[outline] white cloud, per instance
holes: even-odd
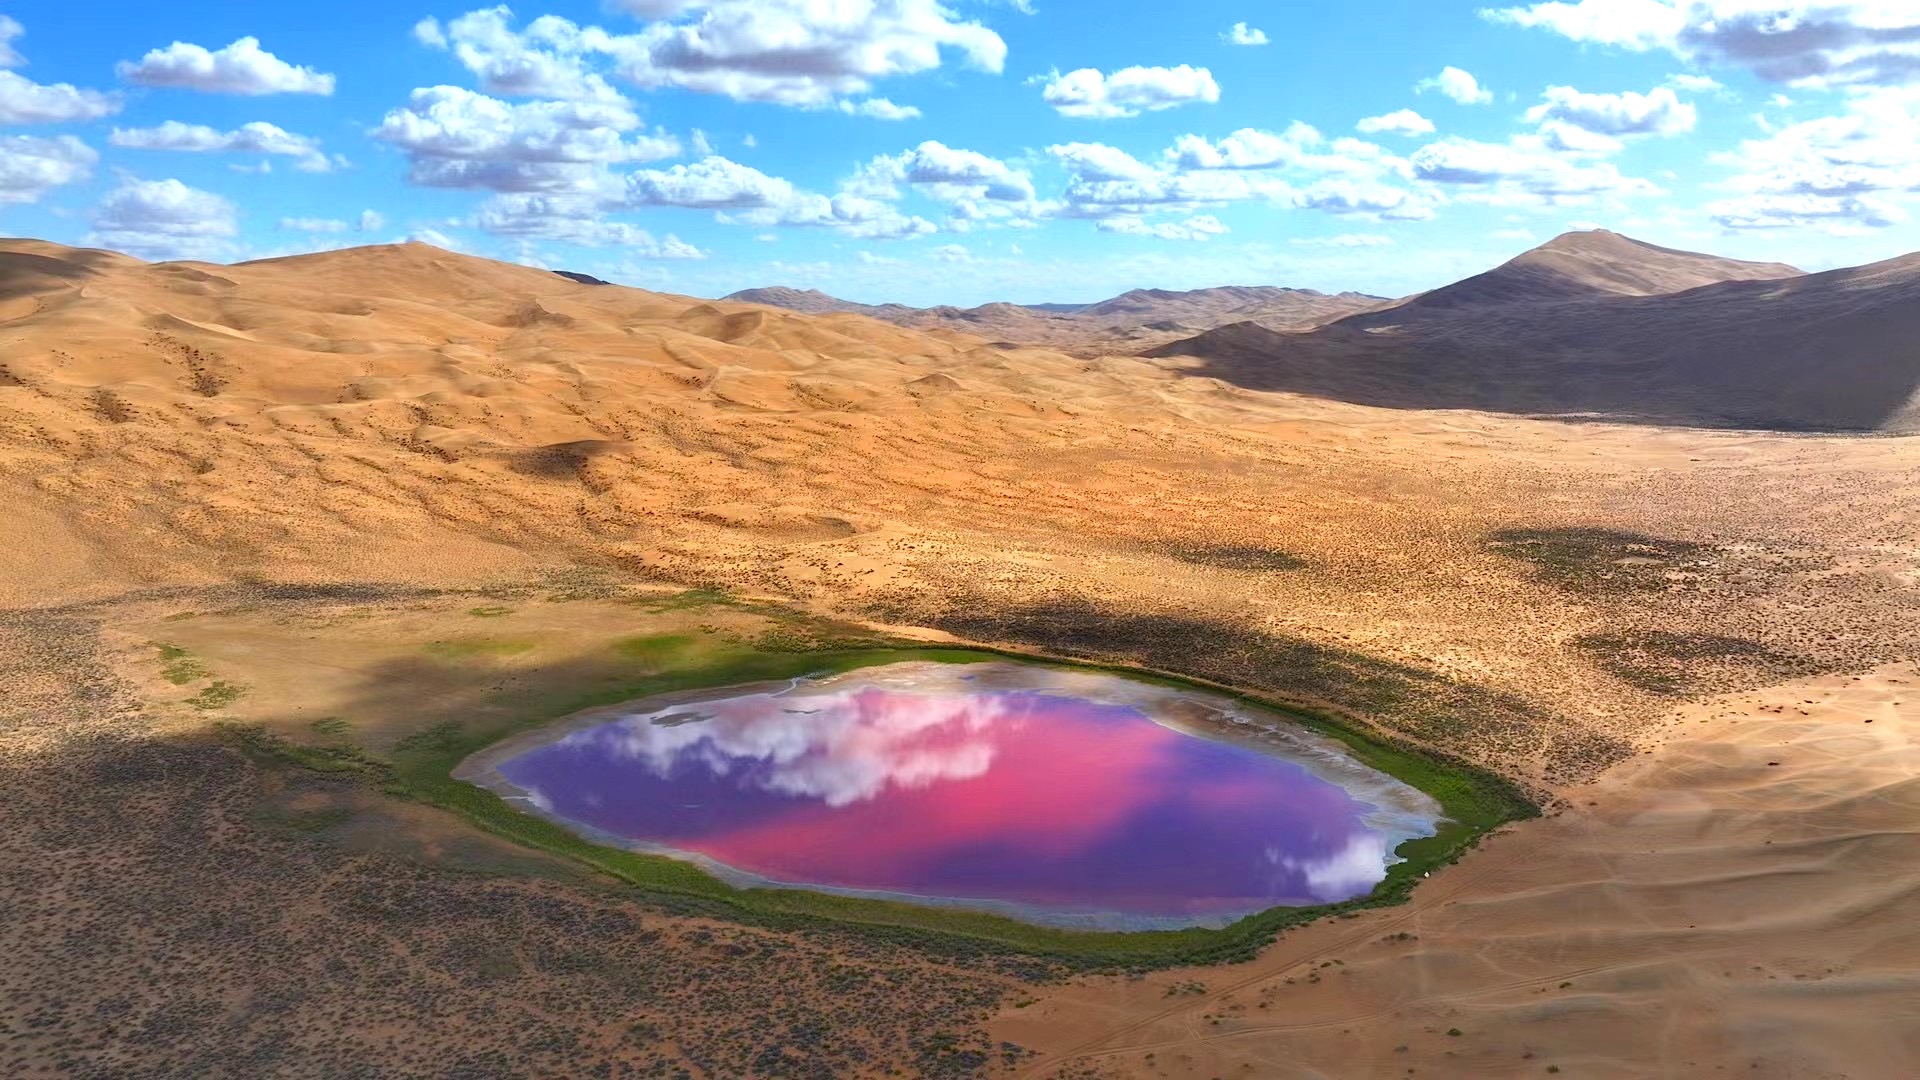
[[[849,191],[878,198],[895,198],[897,185],[904,184],[931,189],[934,196],[950,202],[965,199],[983,199],[1004,202],[1030,202],[1037,196],[1030,177],[999,160],[975,151],[947,147],[941,142],[929,140],[899,155],[875,157],[848,185]]]
[[[1352,249],[1391,246],[1395,243],[1392,238],[1384,235],[1347,233],[1328,237],[1294,238],[1289,240],[1289,244],[1296,246]]]
[[[932,253],[935,258],[943,262],[955,264],[965,264],[975,262],[974,256],[968,249],[958,244],[949,244],[935,248]]]
[[[663,206],[717,210],[744,209],[768,209],[792,206],[812,198],[824,203],[824,196],[808,196],[789,182],[719,156],[712,156],[691,164],[676,165],[667,170],[645,170],[634,173],[627,180],[627,203],[634,206]]]
[[[1120,149],[1103,144],[1075,143],[1048,147],[1048,154],[1072,172],[1076,179],[1091,181],[1144,181],[1158,179],[1162,174],[1160,169],[1140,161]]]
[[[122,104],[117,95],[79,88],[66,83],[48,85],[36,83],[12,71],[0,71],[0,124],[66,123],[91,120],[118,112]],[[0,69],[22,66],[26,61],[10,44],[25,32],[21,24],[9,17],[0,14]]]
[[[607,185],[605,163],[654,161],[680,152],[678,140],[663,133],[626,135],[641,127],[638,117],[623,102],[549,101],[513,104],[458,87],[440,86],[414,90],[406,106],[389,111],[373,136],[404,150],[410,162],[410,180],[428,186],[479,188],[500,191],[579,191]]]
[[[1493,97],[1492,92],[1482,87],[1472,74],[1457,67],[1447,66],[1437,75],[1420,81],[1413,86],[1416,93],[1437,91],[1461,105],[1478,105],[1490,103]]]
[[[897,121],[920,118],[923,114],[917,107],[897,105],[886,98],[868,98],[857,103],[843,99],[837,106],[841,112],[882,120]]]
[[[503,194],[489,199],[474,217],[472,224],[493,234],[528,239],[552,239],[594,247],[615,245],[627,256],[646,259],[705,259],[708,253],[669,234],[658,239],[648,231],[626,223],[605,219],[606,206],[593,197],[533,194]]]
[[[96,152],[73,136],[64,135],[51,138],[43,138],[15,135],[0,137],[0,204],[33,203],[53,188],[87,179],[99,157]]]
[[[1920,8],[1907,0],[1560,0],[1481,11],[1484,18],[1512,25],[1545,29],[1577,41],[1618,46],[1637,51],[1667,50],[1697,66],[1740,66],[1770,81],[1813,87],[1857,84],[1900,85],[1920,80]]]
[[[1250,28],[1246,22],[1237,22],[1226,32],[1221,34],[1222,40],[1230,44],[1242,46],[1257,46],[1269,44],[1269,38],[1264,31],[1256,28]]]
[[[66,83],[46,85],[36,83],[14,72],[0,70],[0,124],[62,123],[91,120],[117,112],[121,106],[117,97],[96,91],[80,89]]]
[[[1050,147],[1048,153],[1071,173],[1061,215],[1082,218],[1140,218],[1153,212],[1186,212],[1240,201],[1264,201],[1283,208],[1320,210],[1331,214],[1415,221],[1432,216],[1429,200],[1394,182],[1412,178],[1411,163],[1372,143],[1350,138],[1329,139],[1309,125],[1297,122],[1281,133],[1244,128],[1216,141],[1192,134],[1177,138],[1159,166],[1146,163],[1105,144],[1072,143]],[[1122,224],[1108,231],[1135,231],[1133,226]]]
[[[125,80],[144,86],[188,89],[202,92],[253,95],[288,93],[331,95],[335,86],[335,77],[303,66],[294,66],[259,48],[259,39],[248,36],[212,52],[201,46],[177,41],[163,49],[152,50],[137,62],[121,62],[116,69]]]
[[[418,42],[432,48],[446,49],[449,45],[449,41],[436,18],[427,16],[414,25],[413,34]]]
[[[244,124],[232,131],[222,132],[207,126],[167,121],[157,127],[113,130],[109,137],[110,145],[134,149],[197,152],[241,152],[294,157],[298,169],[308,172],[327,172],[335,167],[336,162],[321,151],[318,140],[288,132],[272,124],[257,121]]]
[[[421,228],[410,232],[403,238],[407,242],[418,242],[451,251],[461,251],[465,249],[462,243],[437,230],[429,228]]]
[[[23,57],[12,47],[11,42],[24,34],[24,28],[19,22],[8,16],[0,13],[0,68],[19,66],[24,63]]]
[[[1283,133],[1278,134],[1256,129],[1241,129],[1215,142],[1196,135],[1180,136],[1169,154],[1180,168],[1187,169],[1268,169],[1300,163],[1311,147],[1323,141],[1321,133],[1309,125],[1296,121]]]
[[[504,6],[472,11],[443,25],[433,18],[424,19],[414,27],[414,37],[427,47],[451,51],[457,60],[477,77],[481,91],[491,94],[571,100],[620,101],[620,96],[603,75],[591,69],[594,59],[589,53],[586,31],[565,19],[547,15],[533,21],[523,32],[512,29],[513,13]]]
[[[362,232],[373,232],[383,229],[386,223],[385,216],[371,209],[362,211],[357,220],[357,229]]]
[[[1680,101],[1672,89],[1661,87],[1644,94],[1629,92],[1614,94],[1586,93],[1567,86],[1552,86],[1543,93],[1543,103],[1529,109],[1525,118],[1534,124],[1556,119],[1587,131],[1613,136],[1650,134],[1670,137],[1693,130],[1697,119],[1695,106]]]
[[[1903,209],[1883,199],[1851,195],[1840,196],[1755,194],[1709,204],[1706,210],[1715,223],[1730,231],[1771,230],[1824,225],[1849,230],[1853,228],[1883,228],[1909,221],[1911,216]]]
[[[351,226],[345,221],[333,219],[299,218],[281,218],[275,227],[284,231],[291,231],[334,234],[347,232]]]
[[[1883,227],[1905,219],[1899,204],[1920,191],[1920,89],[1887,89],[1849,95],[1842,113],[1766,130],[1762,138],[1743,140],[1736,150],[1712,156],[1715,163],[1737,170],[1724,186],[1735,194],[1708,207],[1709,215],[1729,229],[1775,228],[1848,222],[1867,227]]]
[[[1586,202],[1594,198],[1658,195],[1662,190],[1647,180],[1625,176],[1611,163],[1584,164],[1561,156],[1540,136],[1519,136],[1504,145],[1457,138],[1445,139],[1421,148],[1410,157],[1415,175],[1423,181],[1466,189],[1471,200],[1501,205],[1555,205]]]
[[[1355,129],[1365,134],[1389,134],[1410,137],[1433,133],[1436,129],[1434,123],[1413,110],[1404,108],[1383,115],[1364,118],[1357,122]]]
[[[232,239],[239,231],[235,206],[220,196],[188,186],[175,179],[144,181],[127,178],[104,198],[95,211],[87,243],[154,259],[217,259],[233,252]]]
[[[1082,68],[1063,75],[1055,72],[1046,79],[1042,92],[1043,100],[1063,116],[1083,118],[1119,118],[1191,104],[1218,102],[1221,90],[1208,69],[1183,64],[1175,67],[1131,67],[1106,75],[1094,68]]]
[[[1188,241],[1205,241],[1211,237],[1228,233],[1229,229],[1213,215],[1197,215],[1181,221],[1172,221],[1150,224],[1138,217],[1122,216],[1100,220],[1096,227],[1102,231],[1167,240]]]
[[[614,95],[607,74],[644,89],[674,88],[805,108],[837,107],[838,101],[868,95],[876,81],[939,69],[950,52],[977,69],[998,73],[1003,67],[1007,47],[999,36],[976,21],[962,21],[939,0],[625,0],[614,5],[647,22],[638,32],[622,33],[546,15],[515,31],[510,10],[500,7],[475,11],[445,24],[429,19],[415,26],[414,37],[429,47],[449,50],[481,79],[483,89],[499,94],[605,100]]]
[[[691,164],[676,165],[667,170],[640,170],[628,176],[622,205],[629,208],[672,207],[717,211],[722,222],[737,222],[756,226],[785,225],[833,228],[858,238],[897,238],[932,233],[937,228],[922,217],[904,214],[887,201],[855,193],[844,193],[831,197],[802,190],[788,181],[717,155]]]
[[[1677,90],[1693,93],[1719,92],[1727,88],[1717,80],[1707,75],[1687,73],[1676,73],[1668,77],[1667,85]]]

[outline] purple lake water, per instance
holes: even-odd
[[[1266,907],[1336,901],[1368,893],[1383,876],[1401,840],[1431,834],[1440,810],[1426,795],[1349,759],[1337,744],[1226,702],[1107,676],[1002,663],[973,665],[911,663],[868,669],[820,681],[739,690],[673,703],[636,703],[626,715],[603,715],[497,753],[482,781],[600,840],[691,857],[735,880],[913,897],[997,909],[1043,921],[1113,925],[1216,924]]]

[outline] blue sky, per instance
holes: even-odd
[[[1907,0],[1579,0],[1515,4],[1409,0],[1340,4],[1117,0],[593,0],[488,8],[467,3],[93,4],[79,21],[70,6],[37,0],[0,7],[0,232],[127,250],[146,258],[242,259],[406,239],[700,296],[768,283],[816,287],[854,299],[922,304],[1093,300],[1131,288],[1265,283],[1399,295],[1465,276],[1568,229],[1602,226],[1663,244],[1828,269],[1920,250],[1920,5]]]

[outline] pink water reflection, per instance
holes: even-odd
[[[1279,904],[1331,901],[1366,893],[1383,875],[1393,840],[1361,819],[1373,808],[1303,764],[1239,745],[1195,737],[1152,721],[1139,706],[1034,689],[866,685],[852,684],[785,693],[757,693],[666,709],[585,728],[504,762],[498,772],[547,813],[622,838],[708,857],[730,868],[778,882],[1007,903],[1044,912],[1106,912],[1157,918],[1241,913]]]

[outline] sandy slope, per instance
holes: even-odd
[[[1296,931],[1251,965],[1159,975],[1140,982],[1091,981],[1002,1014],[995,1033],[1043,1052],[1022,1075],[1044,1076],[1084,1062],[1105,1075],[1315,1077],[1418,1075],[1467,1076],[1635,1076],[1888,1077],[1911,1075],[1920,1042],[1920,736],[1920,668],[1900,663],[1861,677],[1832,677],[1701,702],[1678,713],[1660,748],[1611,772],[1555,818],[1514,828],[1423,887],[1409,906]],[[1196,980],[1205,993],[1180,992]]]

